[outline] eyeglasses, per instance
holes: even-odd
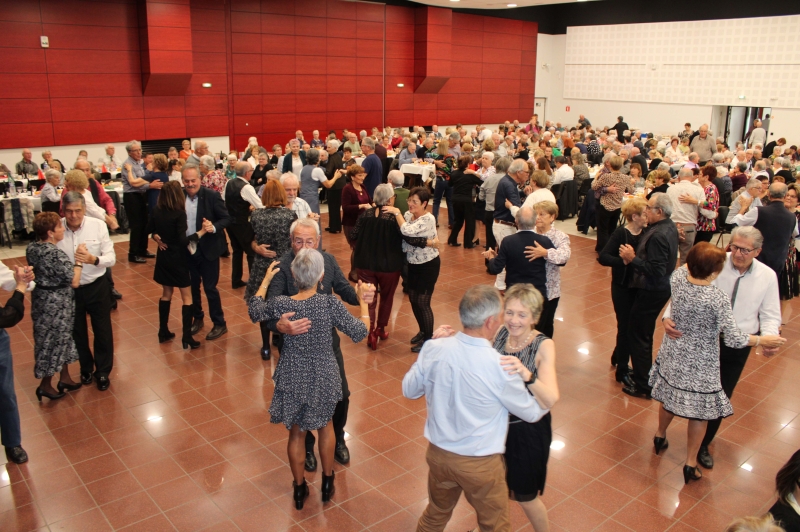
[[[735,244],[730,244],[730,248],[732,253],[737,253],[737,252],[743,255],[747,255],[753,252],[755,250],[753,249],[744,248],[734,245]]]

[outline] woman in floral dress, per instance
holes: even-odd
[[[701,242],[709,242],[717,228],[716,223],[720,201],[719,191],[713,181],[717,176],[717,172],[715,166],[707,166],[702,168],[697,181],[699,185],[703,187],[705,195],[705,201],[697,205],[699,209],[696,227],[695,245]]]

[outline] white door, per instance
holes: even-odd
[[[533,113],[538,115],[538,120],[540,124],[544,124],[546,120],[546,104],[547,98],[540,98],[534,97],[534,108]]]

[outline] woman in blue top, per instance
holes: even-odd
[[[160,181],[166,184],[169,180],[169,175],[167,171],[169,164],[167,157],[163,154],[155,154],[153,158],[153,170],[145,173],[144,179],[149,182]],[[160,189],[155,189],[151,188],[147,191],[148,201],[148,211],[152,212],[156,205],[159,197]]]

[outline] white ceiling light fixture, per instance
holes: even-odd
[[[208,82],[204,82],[206,83],[202,83],[202,87],[205,88],[211,88],[212,86],[212,84]]]

